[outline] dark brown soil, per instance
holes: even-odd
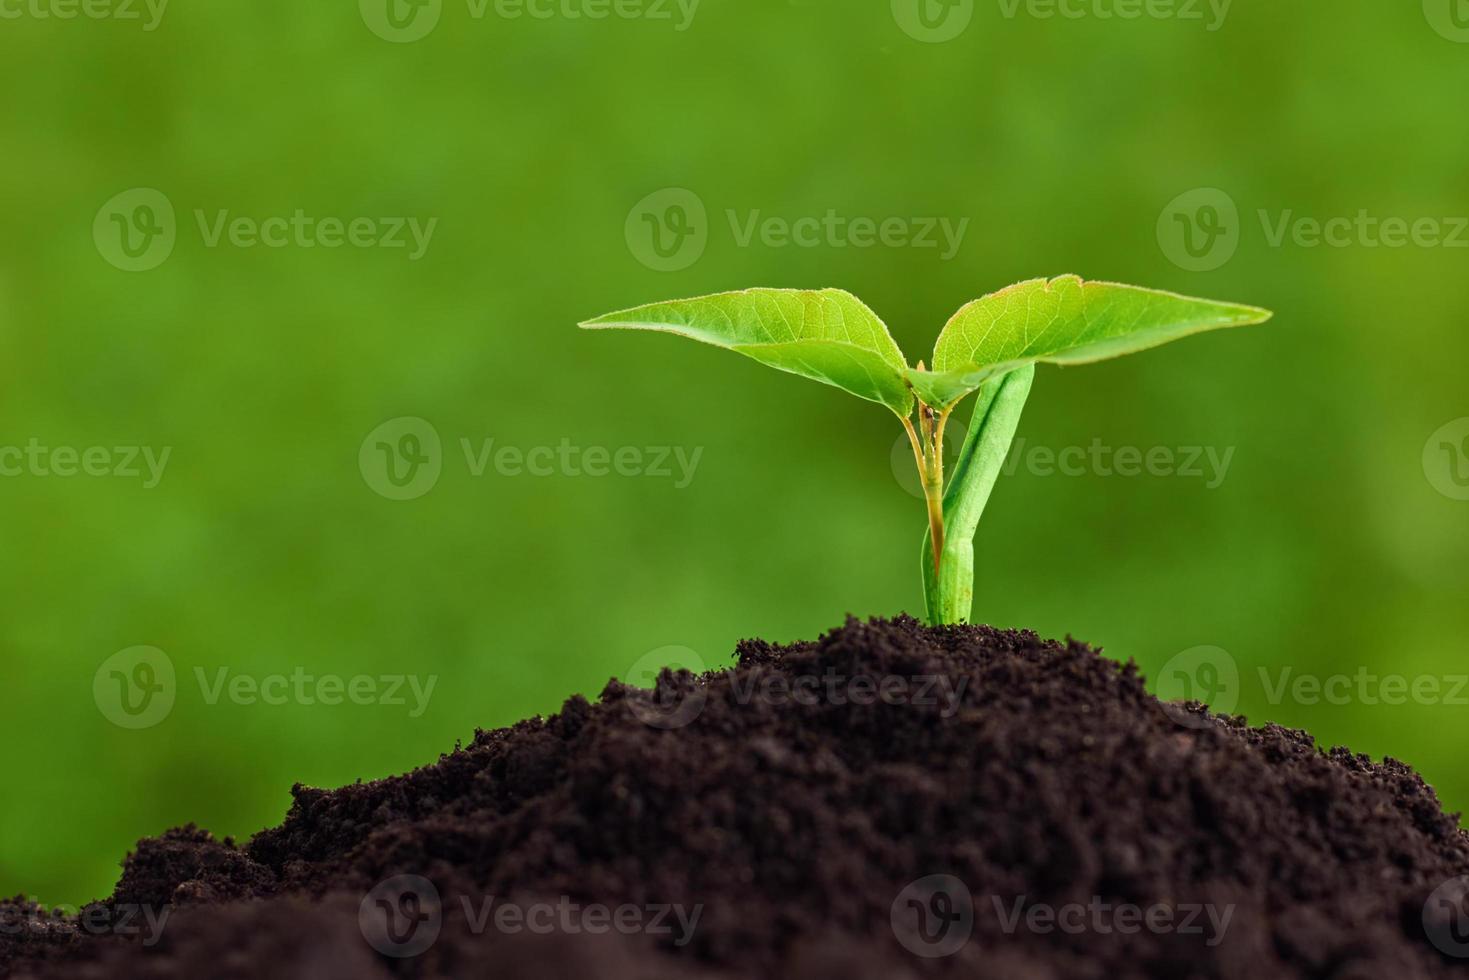
[[[928,629],[906,619],[849,624],[812,644],[742,643],[737,669],[703,678],[665,673],[655,694],[610,683],[596,705],[574,696],[557,716],[491,732],[410,775],[328,791],[298,787],[286,822],[239,847],[190,827],[139,843],[112,898],[73,920],[54,920],[18,902],[0,906],[0,977],[375,980],[394,977],[627,978],[756,976],[855,980],[950,975],[1056,980],[1218,977],[1463,977],[1469,943],[1441,886],[1469,873],[1469,838],[1409,767],[1318,747],[1303,733],[1159,705],[1136,672],[1081,646],[979,627]],[[146,924],[167,912],[160,933]]]

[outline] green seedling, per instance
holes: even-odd
[[[921,362],[911,368],[881,319],[853,295],[837,289],[809,290],[755,289],[652,304],[602,316],[580,324],[589,329],[620,328],[668,332],[735,351],[772,367],[825,383],[887,407],[898,417],[912,445],[929,515],[921,562],[928,619],[935,625],[968,622],[973,602],[974,538],[980,519],[1013,440],[1038,364],[1080,365],[1136,352],[1203,331],[1262,323],[1271,317],[1270,311],[1126,285],[1064,277],[1021,282],[967,304],[950,319],[937,338],[930,369]],[[950,478],[944,481],[944,429],[959,402],[978,391],[972,422]]]

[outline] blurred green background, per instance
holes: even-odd
[[[577,320],[640,302],[756,285],[846,287],[867,300],[915,361],[959,304],[1015,280],[1069,272],[1273,307],[1271,326],[1209,335],[1118,362],[1040,373],[1020,434],[1026,446],[1234,450],[1222,482],[1189,475],[1058,474],[1026,456],[1000,484],[979,537],[978,619],[1091,641],[1151,673],[1201,644],[1228,651],[1238,711],[1416,765],[1453,810],[1469,804],[1469,693],[1452,680],[1469,671],[1469,455],[1469,318],[1469,129],[1462,125],[1469,38],[1445,3],[1233,4],[1224,20],[1191,0],[1172,16],[1108,17],[1117,0],[1087,0],[1074,18],[996,0],[929,9],[931,32],[908,3],[702,1],[691,18],[658,0],[597,20],[598,0],[559,0],[546,19],[458,0],[386,14],[385,0],[169,5],[159,20],[60,16],[66,0],[11,0],[1,21],[0,354],[0,651],[9,755],[0,821],[0,892],[74,904],[107,893],[134,841],[188,821],[241,837],[282,819],[292,782],[330,786],[407,771],[484,728],[547,712],[670,644],[722,666],[739,638],[811,639],[845,616],[921,611],[917,556],[924,510],[893,473],[898,426],[883,409],[722,352],[666,337],[580,333]],[[426,710],[392,704],[261,703],[202,690],[196,674],[260,682],[277,675],[438,677]],[[693,477],[591,475],[557,461],[552,477],[470,468],[462,448],[672,447],[701,452]],[[425,252],[289,236],[283,248],[210,238],[219,215],[253,220],[311,218],[437,221]],[[742,236],[749,219],[826,217],[969,222],[956,254],[907,242],[858,247],[825,230],[804,247]],[[1269,692],[1284,670],[1319,678],[1367,672],[1443,680],[1440,695],[1386,705],[1354,682],[1345,704]],[[379,425],[401,447],[422,418],[441,440],[436,485],[402,501],[375,457]],[[177,676],[173,704],[138,729],[119,726],[117,678],[150,682],[127,649],[159,649]],[[1389,248],[1355,221],[1359,213],[1425,224],[1417,241]],[[160,481],[128,476],[119,446],[171,451]],[[110,452],[71,477],[66,453],[13,463],[27,446]],[[1311,245],[1309,220],[1342,218],[1334,243]],[[649,216],[682,251],[658,259]]]

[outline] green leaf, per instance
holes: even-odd
[[[1073,275],[1050,280],[1038,279],[1013,285],[966,305],[947,323],[936,344],[931,372],[908,371],[909,380],[919,397],[933,407],[943,408],[992,379],[1031,363],[1083,364],[1137,352],[1203,331],[1263,323],[1273,314],[1258,308],[1187,297],[1172,293],[1107,282],[1086,282]]]
[[[883,404],[901,417],[909,416],[914,404],[905,358],[880,318],[853,295],[837,289],[807,290],[753,289],[648,305],[599,317],[580,324],[587,329],[623,328],[669,332],[741,353],[772,367],[841,388],[861,398]]]

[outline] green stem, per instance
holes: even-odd
[[[925,532],[922,563],[927,613],[931,625],[968,623],[973,608],[974,538],[980,519],[1012,444],[1034,377],[1034,365],[1027,365],[981,387],[973,420],[943,500],[944,535],[940,543],[939,560],[935,563],[930,534]]]

